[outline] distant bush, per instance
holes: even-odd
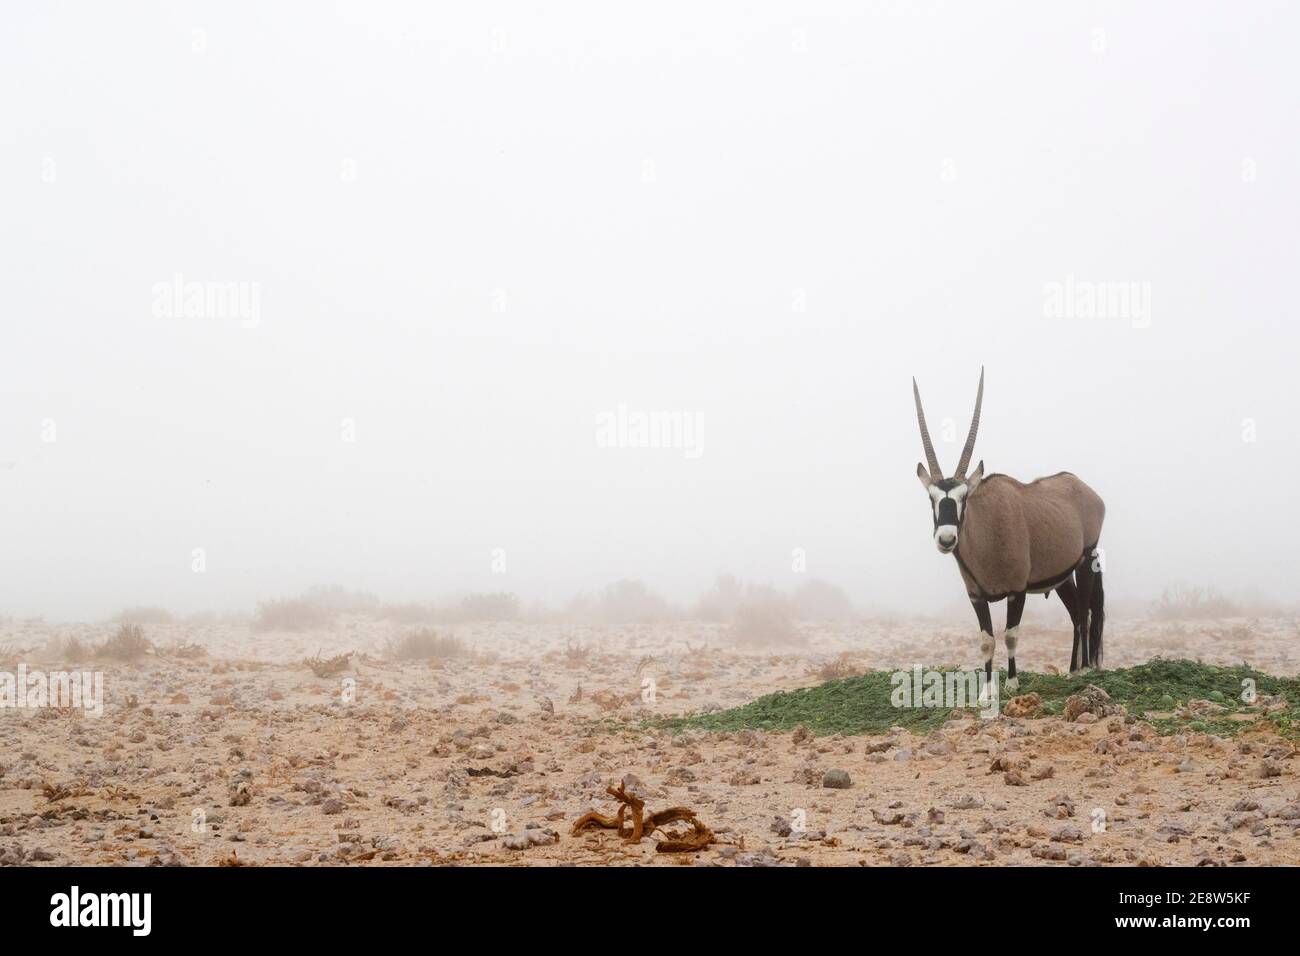
[[[670,618],[672,614],[671,609],[664,599],[650,591],[642,581],[622,580],[607,586],[597,601],[595,609],[597,617],[605,624],[621,624],[658,621]]]
[[[280,599],[259,603],[253,622],[253,628],[258,631],[278,630],[297,631],[327,627],[333,620],[335,615],[330,611],[312,602],[301,599]]]
[[[532,601],[521,608],[519,618],[531,624],[557,623],[564,620],[565,616],[563,612],[550,607],[542,601]]]
[[[718,622],[728,622],[733,619],[743,600],[743,587],[738,579],[731,575],[725,574],[717,577],[713,588],[701,596],[693,611],[693,616],[699,620]]]
[[[338,585],[316,585],[302,593],[301,600],[314,605],[333,615],[344,614],[356,614],[373,615],[381,609],[381,602],[377,596],[368,592],[348,590]]]
[[[170,624],[174,620],[172,614],[164,608],[153,606],[134,606],[122,610],[112,619],[115,623],[145,625],[153,626]]]
[[[839,587],[826,581],[814,578],[807,581],[794,593],[793,602],[795,616],[800,620],[819,621],[847,620],[855,616],[853,605],[844,591]]]
[[[121,624],[115,633],[96,649],[96,657],[124,661],[136,660],[146,655],[152,648],[152,644],[146,637],[142,627],[135,624]]]
[[[401,624],[412,625],[425,625],[434,623],[441,618],[438,609],[431,605],[412,602],[397,604],[384,604],[377,615],[386,620]]]
[[[751,588],[747,589],[744,601],[736,611],[730,632],[732,640],[738,643],[759,647],[803,644],[807,641],[794,626],[794,617],[790,603],[783,595],[770,588]]]
[[[465,595],[460,601],[459,610],[461,619],[468,621],[513,621],[519,616],[520,600],[515,594],[503,592],[495,593],[477,593]]]
[[[701,595],[692,612],[695,619],[725,623],[738,623],[743,615],[752,626],[754,619],[764,617],[774,619],[787,612],[793,620],[825,621],[850,619],[857,616],[852,603],[840,587],[820,579],[811,579],[803,583],[789,601],[770,587],[746,586],[730,574],[718,576],[712,589]]]
[[[570,622],[594,622],[597,617],[597,602],[590,596],[584,593],[571,598],[559,616],[564,620]]]
[[[46,645],[45,655],[53,659],[71,662],[78,662],[85,661],[94,656],[96,649],[77,637],[67,637],[65,638],[55,638]]]
[[[1163,590],[1160,600],[1152,608],[1153,617],[1164,620],[1225,618],[1240,616],[1243,611],[1236,603],[1222,596],[1213,588],[1192,587],[1180,585]]]
[[[390,639],[386,649],[386,655],[390,660],[403,661],[462,658],[468,655],[469,650],[463,641],[453,636],[444,636],[428,628],[422,628],[409,632],[397,639]]]

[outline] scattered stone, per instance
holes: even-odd
[[[1067,825],[1057,830],[1050,839],[1054,842],[1064,842],[1079,843],[1084,840],[1084,835],[1081,829],[1072,825]]]
[[[792,866],[792,863],[785,863],[770,850],[765,848],[762,851],[736,854],[735,865],[746,867],[771,867]]]
[[[847,771],[840,769],[833,769],[826,772],[822,779],[822,788],[843,789],[848,789],[851,785],[851,778]]]
[[[553,844],[559,842],[559,834],[555,831],[548,828],[538,828],[534,829],[526,829],[523,833],[507,835],[501,838],[501,842],[504,847],[511,850],[523,850],[535,846],[540,846]]]
[[[1084,691],[1068,698],[1064,707],[1063,716],[1067,722],[1076,722],[1081,714],[1090,713],[1096,718],[1104,717],[1121,712],[1117,706],[1110,703],[1110,695],[1102,688],[1093,684],[1088,684]]]

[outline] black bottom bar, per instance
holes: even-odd
[[[1083,941],[1101,937],[1184,941],[1194,935],[1229,945],[1256,930],[1277,932],[1290,925],[1296,907],[1293,869],[1000,868],[816,869],[749,869],[684,867],[610,870],[595,868],[263,868],[197,869],[9,868],[0,870],[0,902],[6,945],[31,937],[56,938],[77,932],[79,940],[195,942],[194,930],[209,928],[222,934],[212,939],[338,943],[352,939],[373,944],[377,933],[436,929],[505,940],[517,931],[519,944],[569,931],[591,940],[593,929],[663,932],[662,941],[719,934],[731,945],[751,932],[764,939],[775,922],[803,926],[807,932],[889,929],[952,943],[965,937]],[[75,923],[116,921],[119,926],[71,926]]]

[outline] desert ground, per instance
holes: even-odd
[[[973,626],[874,620],[798,626],[805,645],[785,651],[734,645],[721,625],[682,622],[615,627],[515,623],[448,627],[471,652],[446,660],[396,662],[384,650],[399,628],[381,621],[344,619],[323,630],[267,634],[240,623],[174,623],[146,628],[158,651],[135,661],[60,662],[69,639],[94,644],[112,635],[115,625],[9,621],[0,626],[0,665],[102,670],[106,700],[101,718],[62,708],[0,711],[0,864],[185,865],[1078,865],[1267,865],[1300,863],[1300,785],[1293,741],[1261,725],[1229,739],[1198,733],[1159,735],[1140,718],[1065,719],[956,716],[929,735],[819,736],[806,731],[672,732],[654,727],[655,718],[732,707],[767,693],[820,683],[831,667],[906,669],[918,662],[976,667],[979,652]],[[1253,666],[1282,677],[1300,669],[1300,635],[1292,619],[1165,622],[1113,618],[1107,625],[1107,667],[1120,667],[1162,656]],[[591,811],[612,815],[617,805],[605,788],[624,784],[648,810],[687,806],[715,837],[698,852],[656,852],[658,833],[630,843],[608,828],[573,833],[574,820]],[[1023,671],[1064,670],[1071,650],[1069,629],[1043,620],[1023,626],[1018,661]],[[304,660],[352,654],[339,673],[318,677]]]

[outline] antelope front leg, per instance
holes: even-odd
[[[1016,650],[1018,642],[1018,628],[1025,604],[1025,594],[1022,592],[1008,596],[1006,629],[1004,638],[1008,656],[1008,680],[1006,686],[1007,692],[1014,692],[1018,690],[1018,682],[1015,659]]]
[[[995,645],[990,610],[988,601],[981,598],[971,598],[971,602],[977,616],[980,628],[980,647],[985,663],[986,680],[990,683],[992,682],[992,668]]]

